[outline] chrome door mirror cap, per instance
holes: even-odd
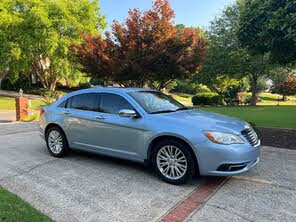
[[[137,115],[135,111],[133,110],[127,109],[123,109],[119,111],[119,115],[123,117],[137,117]]]

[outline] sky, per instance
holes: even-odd
[[[183,24],[186,26],[197,26],[205,28],[209,26],[211,20],[222,11],[224,7],[234,0],[170,0],[171,6],[175,12],[175,24]],[[146,10],[152,7],[152,0],[100,0],[100,6],[102,10],[102,13],[106,15],[108,24],[108,29],[109,31],[113,20],[117,20],[122,23],[128,15],[128,9],[133,8],[138,8],[141,10]]]

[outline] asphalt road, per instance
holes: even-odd
[[[0,124],[0,185],[15,193],[35,207],[57,221],[156,221],[200,184],[200,178],[194,179],[190,184],[182,186],[175,186],[164,183],[152,174],[150,170],[139,164],[106,157],[81,153],[73,153],[62,159],[55,159],[48,154],[45,144],[40,138],[36,130],[36,124],[23,123],[21,124]],[[189,221],[296,221],[296,151],[276,148],[263,147],[262,159],[259,165],[248,173],[233,177],[201,208],[193,214]]]

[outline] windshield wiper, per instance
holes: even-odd
[[[177,109],[174,111],[184,110],[188,110],[190,108],[184,107],[182,107]]]
[[[149,114],[154,114],[163,113],[167,113],[174,112],[177,110],[163,110],[159,111],[152,112]]]

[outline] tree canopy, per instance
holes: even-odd
[[[239,32],[239,38],[242,45],[252,52],[255,53],[263,54],[267,53],[270,57],[271,61],[284,64],[285,63],[295,62],[296,58],[296,4],[295,0],[246,0],[240,1],[241,7],[241,13],[239,21],[240,25]]]
[[[258,89],[258,80],[263,77],[267,76],[269,67],[268,60],[265,55],[260,55],[252,54],[248,49],[244,47],[239,40],[239,35],[240,25],[239,21],[241,10],[241,5],[238,3],[233,3],[225,8],[222,12],[211,24],[206,36],[208,41],[207,54],[204,66],[201,72],[197,77],[197,80],[201,83],[206,85],[216,91],[225,92],[233,87],[238,85],[243,77],[247,77],[249,78],[252,91],[252,105],[256,105]]]
[[[83,71],[89,73],[93,76],[111,80],[125,86],[142,86],[146,85],[151,88],[162,89],[175,79],[180,78],[190,78],[198,73],[202,66],[206,52],[206,43],[203,31],[199,29],[184,28],[180,29],[173,24],[174,12],[171,8],[168,0],[156,0],[153,4],[152,9],[142,12],[137,9],[129,10],[129,16],[122,25],[115,20],[112,27],[112,33],[106,33],[104,39],[100,36],[83,35],[84,43],[76,45],[75,49],[78,58],[83,67]]]
[[[61,78],[67,78],[78,70],[77,64],[73,62],[71,52],[69,48],[74,41],[79,41],[80,37],[79,33],[87,32],[94,34],[98,34],[101,29],[105,27],[105,18],[101,15],[97,0],[92,1],[88,0],[75,1],[77,0],[57,0],[53,1],[41,0],[2,0],[0,4],[0,70],[3,72],[9,72],[11,78],[16,77],[21,74],[34,73],[37,75],[44,87],[54,90],[57,81]]]

